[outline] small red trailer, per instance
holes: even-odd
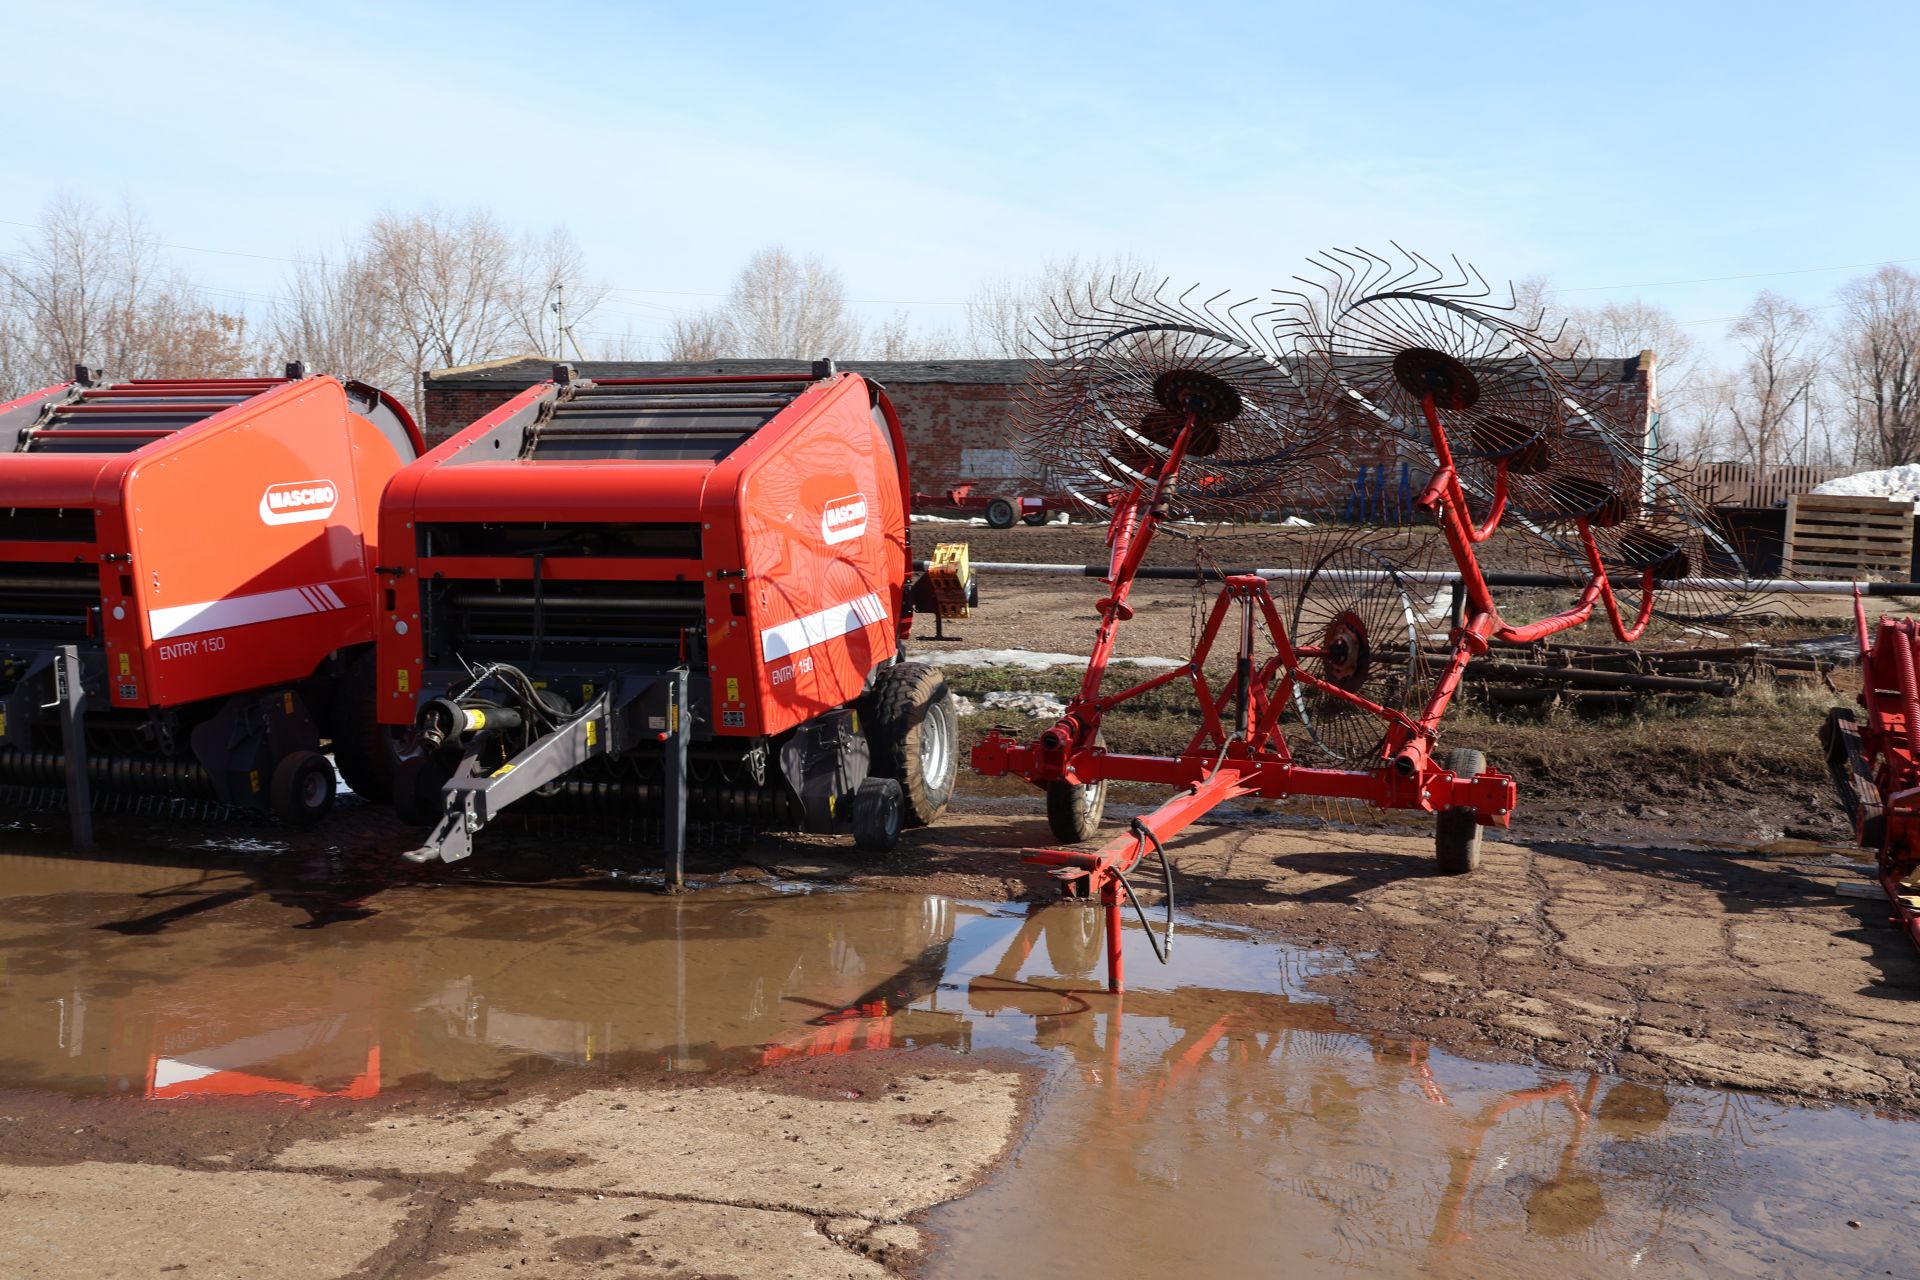
[[[958,759],[954,705],[938,669],[901,660],[911,620],[908,470],[899,422],[882,388],[823,360],[811,374],[583,381],[566,365],[399,473],[382,503],[380,717],[415,736],[395,792],[398,808],[432,827],[415,860],[465,858],[480,830],[506,807],[537,795],[659,822],[671,879],[679,879],[688,816],[775,830],[852,831],[862,847],[891,847],[902,823],[928,823],[947,805]]]
[[[998,529],[1011,528],[1017,521],[1039,527],[1056,515],[1066,514],[1082,507],[1071,495],[1063,493],[1013,494],[994,491],[977,491],[976,486],[968,481],[937,494],[919,493],[914,494],[913,510],[917,514],[981,515],[989,526]]]
[[[378,495],[389,477],[418,454],[420,436],[404,409],[382,392],[290,366],[282,378],[135,380],[110,384],[84,368],[71,380],[0,407],[0,784],[64,790],[78,845],[91,843],[91,794],[97,791],[198,798],[310,822],[326,812],[334,797],[334,770],[320,749],[329,738],[348,784],[380,799],[392,776],[391,746],[372,715],[372,530]]]

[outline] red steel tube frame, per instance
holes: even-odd
[[[1613,633],[1624,643],[1639,638],[1651,617],[1656,584],[1652,570],[1643,570],[1641,604],[1631,625],[1625,622],[1587,517],[1576,522],[1590,577],[1571,608],[1531,624],[1513,626],[1502,619],[1474,550],[1497,530],[1508,501],[1508,465],[1500,461],[1489,514],[1476,525],[1432,397],[1421,403],[1439,467],[1417,504],[1436,516],[1462,577],[1468,617],[1452,636],[1453,653],[1418,715],[1385,707],[1313,674],[1303,663],[1322,651],[1294,644],[1263,579],[1253,575],[1227,577],[1189,661],[1114,694],[1101,693],[1120,625],[1133,615],[1127,598],[1160,519],[1161,504],[1184,458],[1196,422],[1190,414],[1150,483],[1139,480],[1117,505],[1109,529],[1108,595],[1098,603],[1100,622],[1079,692],[1060,719],[1029,746],[995,730],[974,749],[971,763],[983,775],[1018,775],[1040,786],[1120,780],[1170,785],[1183,790],[1123,834],[1095,850],[1034,850],[1025,860],[1052,870],[1068,894],[1099,899],[1105,915],[1108,990],[1124,990],[1121,912],[1125,879],[1154,843],[1163,843],[1221,804],[1246,795],[1342,797],[1376,806],[1431,811],[1469,807],[1483,825],[1507,826],[1517,795],[1512,777],[1492,771],[1464,779],[1437,765],[1431,756],[1435,730],[1459,686],[1469,659],[1488,650],[1491,637],[1524,644],[1588,622],[1596,603],[1604,607]],[[1387,726],[1378,757],[1365,769],[1310,768],[1295,763],[1277,724],[1286,703],[1300,685],[1354,706]],[[1202,721],[1181,756],[1158,757],[1113,753],[1096,743],[1102,717],[1110,708],[1183,677],[1192,681]],[[1231,606],[1241,610],[1241,650],[1233,684],[1216,696],[1202,671]],[[1250,668],[1254,613],[1277,651],[1256,672]],[[1230,698],[1237,704],[1234,730],[1229,734],[1219,714]]]

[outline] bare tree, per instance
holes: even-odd
[[[517,335],[529,351],[564,359],[569,349],[576,358],[585,358],[580,343],[573,333],[576,326],[586,321],[605,300],[608,290],[587,276],[582,253],[569,232],[557,227],[540,237],[527,239],[522,245],[509,302]]]
[[[757,252],[740,272],[722,308],[735,354],[748,357],[805,359],[849,353],[859,348],[860,328],[849,312],[843,281],[819,256],[797,259],[782,246],[773,246]]]
[[[1568,332],[1577,334],[1581,350],[1591,356],[1632,358],[1651,350],[1656,360],[1654,371],[1663,445],[1676,456],[1693,457],[1711,444],[1702,398],[1707,380],[1700,367],[1693,338],[1666,309],[1637,299],[1572,310],[1568,318]]]
[[[1889,264],[1873,274],[1847,283],[1838,292],[1841,310],[1835,378],[1855,447],[1855,460],[1887,467],[1915,461],[1920,455],[1920,275]]]
[[[1814,452],[1813,393],[1821,372],[1821,343],[1813,313],[1780,295],[1764,290],[1728,332],[1745,356],[1723,388],[1721,410],[1727,425],[1727,443],[1740,460],[1763,466],[1811,460]]]
[[[1054,312],[1083,307],[1116,284],[1127,288],[1139,283],[1150,289],[1160,281],[1151,263],[1131,253],[1106,257],[1082,258],[1076,255],[1046,260],[1038,273],[1026,278],[1000,277],[985,279],[967,302],[965,353],[975,359],[1020,358],[1029,353],[1035,324]]]
[[[409,397],[416,412],[422,409],[423,374],[428,368],[451,366],[493,358],[514,344],[521,291],[515,242],[488,214],[478,209],[458,218],[436,210],[404,216],[389,214],[378,217],[369,229],[364,253],[382,312],[382,330],[389,352],[410,375]]]
[[[0,257],[0,302],[5,304],[5,321],[0,321],[1,373],[13,391],[67,378],[76,364],[100,365],[113,377],[223,376],[246,372],[252,367],[244,317],[204,303],[200,289],[176,269],[163,274],[153,240],[136,211],[128,207],[115,219],[72,197],[58,197],[47,205],[35,227],[12,256]]]
[[[36,375],[22,318],[24,313],[16,303],[11,281],[0,275],[0,403],[35,389]]]
[[[1515,323],[1547,330],[1547,337],[1559,339],[1558,345],[1565,347],[1579,335],[1569,316],[1566,332],[1556,332],[1562,312],[1549,278],[1544,275],[1534,275],[1511,282],[1511,317]]]
[[[386,323],[383,293],[364,251],[354,247],[335,260],[324,255],[303,261],[287,280],[288,295],[275,306],[268,328],[269,344],[279,360],[305,359],[315,368],[389,388],[404,387],[411,381],[408,367],[396,360]]]
[[[173,377],[227,378],[247,376],[260,366],[244,316],[228,313],[199,302],[192,287],[177,279],[151,292],[134,314],[134,330],[115,376],[164,378]]]
[[[944,328],[923,335],[913,332],[910,318],[905,311],[897,311],[872,334],[865,354],[873,359],[895,361],[951,358],[960,345],[952,330]]]
[[[668,337],[666,358],[675,361],[705,361],[717,359],[730,353],[732,344],[730,327],[723,312],[716,309],[673,318]]]

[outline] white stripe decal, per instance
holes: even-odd
[[[160,640],[346,608],[339,596],[329,589],[298,587],[151,610],[148,615],[152,639]]]
[[[886,618],[886,608],[876,593],[870,593],[860,598],[827,608],[801,618],[764,629],[761,633],[764,661],[771,662],[856,631]]]
[[[161,1057],[156,1060],[153,1084],[154,1088],[163,1088],[176,1084],[203,1078],[220,1072],[220,1068],[196,1064],[177,1059]]]

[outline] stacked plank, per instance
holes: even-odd
[[[1813,579],[1905,581],[1909,576],[1914,544],[1914,511],[1912,502],[1883,497],[1802,494],[1789,498],[1784,541],[1784,564],[1787,575]]]

